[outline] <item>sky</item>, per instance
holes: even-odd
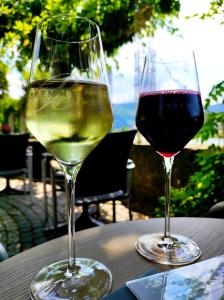
[[[185,43],[194,50],[197,64],[200,87],[203,101],[206,98],[213,85],[223,80],[224,78],[224,60],[223,56],[224,50],[224,44],[222,40],[224,32],[224,25],[220,25],[219,20],[208,19],[206,20],[200,20],[197,18],[192,18],[188,20],[185,20],[185,16],[194,15],[192,14],[206,12],[209,6],[209,0],[181,0],[181,9],[179,18],[175,22],[184,38]],[[136,71],[136,56],[139,55],[140,59],[140,66],[142,63],[144,55],[141,51],[141,49],[139,54],[139,42],[125,45],[120,49],[116,58],[119,65],[119,70],[117,70],[113,61],[109,59],[108,61],[112,68],[112,76],[109,76],[111,91],[111,97],[112,103],[124,103],[137,101],[137,88],[136,77],[139,81],[141,70]],[[10,95],[15,98],[19,98],[23,93],[20,87],[21,85],[21,80],[16,72],[12,72],[9,76],[10,86]],[[161,29],[157,31],[156,36],[160,41],[170,40],[171,36],[165,31]]]
[[[194,51],[195,55],[198,72],[200,88],[202,96],[202,100],[204,101],[211,89],[213,85],[223,80],[224,78],[224,60],[223,56],[224,50],[224,43],[221,41],[224,33],[224,25],[220,25],[220,20],[214,19],[201,20],[197,17],[186,20],[185,17],[190,16],[196,13],[200,13],[207,12],[209,5],[209,0],[181,0],[181,9],[179,18],[173,23],[178,27],[183,38],[184,43]],[[137,92],[135,86],[136,69],[135,64],[135,55],[138,50],[136,50],[136,45],[130,43],[122,47],[117,58],[120,68],[118,72],[115,67],[113,68],[112,85],[111,91],[112,97],[112,103],[124,103],[137,101]],[[171,39],[175,40],[175,37],[172,36],[164,30],[161,29],[156,32],[156,39],[164,43],[166,39],[170,42]],[[139,60],[143,60],[141,56]]]
[[[208,10],[210,1],[206,0],[181,0],[182,5],[181,14],[178,23],[183,33],[184,38],[186,43],[194,50],[197,64],[200,87],[203,99],[207,96],[211,89],[213,85],[223,80],[224,80],[224,61],[223,57],[224,49],[224,44],[222,40],[224,33],[224,25],[220,25],[220,20],[215,19],[199,20],[197,18],[193,18],[189,20],[185,20],[185,16],[189,15],[193,15],[195,12],[200,13],[206,12]]]

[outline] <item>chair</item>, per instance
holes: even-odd
[[[135,166],[132,160],[129,159],[129,153],[137,130],[127,130],[129,131],[113,132],[109,133],[91,153],[84,162],[78,174],[76,184],[76,206],[82,206],[83,210],[81,216],[76,221],[76,230],[92,227],[98,225],[98,222],[92,219],[89,213],[89,206],[93,204],[98,205],[109,201],[113,201],[113,222],[116,222],[116,200],[127,201],[129,212],[129,219],[132,220],[131,203],[131,189],[132,171]],[[55,227],[57,227],[57,198],[56,193],[58,189],[57,186],[63,189],[64,177],[59,166],[54,159],[50,163],[53,205],[54,207],[54,219]]]
[[[22,193],[26,192],[26,188],[25,179],[28,174],[29,181],[29,191],[32,192],[32,152],[28,145],[29,134],[4,134],[0,135],[0,176],[6,178],[6,187],[0,192],[1,194]],[[24,185],[24,192],[11,188],[10,183],[10,179],[23,175]]]
[[[224,201],[219,201],[221,202],[218,202],[211,207],[208,212],[208,217],[217,218],[222,218],[223,220],[224,216]]]

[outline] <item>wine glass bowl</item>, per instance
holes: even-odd
[[[34,278],[31,284],[30,295],[32,299],[100,299],[110,291],[112,280],[111,272],[103,263],[89,258],[77,258],[75,254],[75,224],[74,219],[75,183],[78,172],[83,162],[88,155],[111,129],[113,120],[109,97],[106,71],[102,45],[99,28],[95,23],[87,19],[69,14],[52,16],[41,21],[37,28],[32,60],[29,84],[27,90],[25,113],[26,125],[35,138],[57,159],[64,173],[67,183],[66,196],[68,207],[68,248],[69,252],[68,259],[53,263],[43,268]]]
[[[31,72],[27,95],[26,120],[27,126],[34,136],[54,155],[60,160],[73,165],[83,161],[85,158],[107,133],[110,129],[112,125],[112,116],[108,93],[106,73],[104,63],[99,28],[91,21],[77,16],[74,23],[74,15],[61,15],[44,19],[39,25],[37,31],[33,55]]]
[[[193,262],[200,257],[201,253],[199,248],[194,241],[180,235],[170,233],[170,215],[169,217],[170,203],[171,174],[174,158],[195,135],[203,127],[204,118],[194,53],[188,50],[181,48],[165,48],[159,49],[151,48],[145,60],[139,97],[138,107],[136,115],[136,125],[138,130],[146,139],[158,154],[162,157],[165,170],[165,224],[164,233],[158,233],[148,234],[139,238],[136,244],[136,249],[140,254],[149,259],[167,265],[182,265]]]
[[[172,157],[182,150],[184,147],[199,130],[203,123],[203,115],[201,115],[201,101],[200,92],[189,90],[165,90],[146,93],[141,93],[139,99],[138,115],[136,124],[140,131],[150,143],[157,152],[166,157]],[[147,109],[149,105],[151,109]]]

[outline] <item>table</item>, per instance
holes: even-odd
[[[122,222],[93,228],[81,231],[76,233],[76,252],[77,256],[88,257],[96,259],[107,265],[110,269],[113,275],[113,291],[120,287],[127,281],[147,272],[151,269],[158,271],[165,271],[171,267],[161,265],[147,261],[136,252],[134,246],[136,240],[141,234],[163,231],[164,220],[159,218],[146,220]],[[44,266],[55,261],[67,258],[67,235],[53,240],[49,241],[8,259],[0,263],[0,299],[9,300],[21,300],[28,299],[28,294],[29,286],[33,276]],[[224,254],[224,219],[200,218],[171,218],[171,231],[177,233],[183,234],[192,239],[198,244],[201,249],[202,253],[200,260],[205,260],[220,255]]]

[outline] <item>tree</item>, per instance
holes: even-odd
[[[172,17],[177,15],[180,8],[179,0],[121,0],[78,0],[80,1],[69,0],[65,1],[61,0],[22,0],[14,2],[10,0],[2,0],[0,10],[0,35],[1,57],[4,57],[3,61],[4,65],[9,64],[11,68],[15,68],[22,73],[25,80],[28,77],[27,64],[30,60],[35,36],[35,30],[38,22],[43,18],[49,15],[61,13],[68,13],[72,12],[75,14],[84,16],[97,22],[101,28],[102,36],[105,51],[109,56],[120,46],[131,40],[135,34],[145,28],[151,33],[154,31],[157,25],[166,26],[171,30],[170,21]],[[3,66],[0,65],[1,70],[4,74],[4,82],[8,70],[4,70]]]
[[[204,141],[211,137],[215,137],[219,136],[220,132],[224,133],[224,116],[223,112],[217,113],[212,113],[207,110],[212,102],[213,103],[224,104],[224,79],[222,81],[214,85],[208,96],[206,100],[205,106],[206,112],[206,121],[204,127],[200,133],[199,137]],[[193,15],[200,18],[203,20],[207,18],[217,18],[220,22],[221,25],[224,25],[224,0],[220,0],[216,1],[210,1],[210,7],[208,11],[200,15],[197,14]]]

